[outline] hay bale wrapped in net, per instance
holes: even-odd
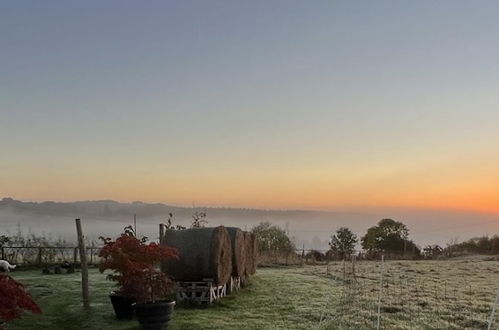
[[[202,281],[205,279],[212,279],[218,284],[224,284],[229,280],[232,270],[232,251],[230,238],[228,232],[224,226],[209,228],[197,228],[182,230],[167,230],[162,240],[162,244],[176,248],[179,253],[179,259],[171,259],[162,263],[162,271],[168,274],[176,281]]]
[[[227,231],[228,231],[231,242],[232,252],[232,276],[242,277],[245,275],[246,261],[246,247],[244,233],[241,229],[234,227],[227,227]]]
[[[256,272],[257,260],[258,249],[257,248],[257,241],[255,236],[253,233],[245,232],[244,235],[245,239],[246,259],[246,264],[245,275],[248,276],[253,274]]]

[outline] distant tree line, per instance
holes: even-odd
[[[375,258],[382,254],[400,257],[409,257],[417,258],[421,257],[421,249],[411,240],[409,240],[409,231],[404,223],[390,219],[382,219],[378,224],[368,229],[365,235],[360,238],[360,241],[363,251],[357,254],[358,257],[369,258]],[[355,248],[359,240],[355,234],[349,229],[345,227],[341,227],[332,235],[329,245],[331,249],[327,252],[330,258],[340,260],[350,258],[355,252]]]
[[[304,254],[297,250],[292,240],[288,235],[285,230],[268,222],[263,222],[251,229],[258,239],[260,252],[264,255],[277,255],[302,254],[307,260],[311,259],[316,261],[333,260],[348,260],[353,256],[364,259],[376,259],[383,255],[387,258],[394,259],[418,259],[422,258],[433,259],[444,257],[450,257],[459,253],[499,253],[499,236],[473,238],[461,243],[455,242],[444,248],[437,244],[421,247],[409,238],[409,230],[405,224],[393,219],[386,218],[381,220],[375,225],[369,228],[363,236],[359,237],[350,229],[346,227],[340,227],[332,234],[329,243],[328,251],[309,250]]]
[[[303,256],[317,261],[330,260],[340,260],[349,259],[353,255],[363,258],[376,258],[382,254],[403,257],[407,257],[418,258],[422,257],[422,251],[413,241],[409,239],[409,230],[403,223],[392,219],[382,219],[378,224],[368,229],[365,235],[359,239],[348,227],[342,227],[335,231],[331,237],[329,244],[329,249],[326,253],[316,250],[310,250]],[[291,239],[283,229],[268,222],[263,222],[253,228],[252,231],[258,239],[259,249],[262,254],[274,254],[286,255],[297,250]],[[359,241],[363,250],[360,254],[356,252],[356,248]]]
[[[499,236],[497,235],[490,236],[492,237],[486,236],[472,238],[463,242],[459,243],[456,242],[448,245],[443,252],[450,256],[459,253],[466,253],[489,254],[499,254]]]
[[[346,227],[340,227],[332,234],[329,243],[329,247],[327,251],[310,250],[303,256],[317,261],[332,260],[345,260],[354,256],[367,259],[378,258],[383,254],[388,258],[424,258],[433,259],[453,256],[466,253],[491,254],[499,254],[499,235],[477,237],[461,242],[453,241],[444,248],[436,244],[420,247],[409,238],[409,229],[402,222],[386,218],[381,220],[375,225],[367,229],[366,233],[359,238],[352,230]],[[285,256],[296,255],[297,249],[292,239],[285,230],[268,222],[262,222],[250,230],[257,236],[259,250],[262,255]],[[15,235],[0,235],[0,247],[7,248],[14,246],[25,247],[42,247],[49,246],[60,247],[63,252],[65,247],[75,245],[61,239],[54,240],[45,236],[37,236],[31,233],[24,235],[19,228]],[[204,227],[208,222],[206,218],[206,212],[196,212],[192,217],[192,222],[190,228],[197,228]],[[170,213],[165,225],[168,230],[181,230],[187,228],[182,226],[173,224],[173,214]],[[362,250],[357,249],[359,243]]]

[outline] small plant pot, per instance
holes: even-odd
[[[133,318],[134,314],[134,306],[136,299],[132,297],[128,296],[121,295],[117,293],[111,293],[109,296],[117,319],[129,319]]]
[[[135,307],[137,318],[141,326],[146,330],[162,330],[167,329],[171,314],[175,305],[175,301],[159,301],[154,303],[136,304]]]

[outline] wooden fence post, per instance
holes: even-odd
[[[495,317],[496,310],[499,299],[499,288],[498,288],[496,293],[496,297],[494,302],[493,305],[490,317],[488,321],[488,325],[487,330],[491,330],[493,326]]]
[[[80,219],[75,219],[77,231],[80,256],[81,267],[82,281],[82,288],[83,304],[86,309],[90,307],[89,297],[88,276],[87,258],[83,233]]]
[[[330,275],[329,274],[329,270],[330,258],[330,253],[327,253],[326,251],[326,276]]]
[[[39,247],[38,250],[38,256],[37,260],[38,259],[37,261],[39,268],[42,264],[42,258],[43,248]]]
[[[305,255],[304,244],[303,245],[301,257],[301,266],[305,265],[304,264],[304,259]]]
[[[352,266],[352,276],[356,281],[356,272],[355,268],[356,256],[354,255],[351,256]]]
[[[378,301],[377,320],[377,325],[376,329],[378,330],[380,329],[381,315],[382,292],[383,288],[383,283],[384,263],[384,255],[382,255],[381,258],[381,268],[380,275],[379,294]]]
[[[165,234],[165,229],[163,224],[159,224],[159,243],[161,244],[163,243],[163,239]]]
[[[137,225],[136,214],[134,214],[134,232],[136,237],[138,237],[137,229]]]

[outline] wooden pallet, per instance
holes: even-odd
[[[206,280],[201,282],[178,282],[177,290],[176,295],[179,302],[183,301],[187,301],[196,303],[201,304],[211,304],[215,301],[227,295],[227,285],[216,285],[213,280]]]
[[[227,293],[230,294],[231,294],[241,289],[241,277],[235,276],[233,277],[231,277],[227,286]]]

